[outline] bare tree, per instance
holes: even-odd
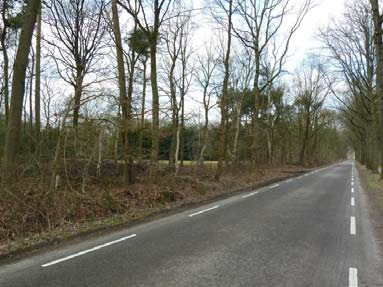
[[[255,59],[255,70],[253,82],[254,98],[253,116],[252,120],[253,126],[253,163],[255,162],[256,140],[256,135],[261,104],[261,95],[274,80],[278,78],[283,71],[284,66],[292,38],[301,25],[304,18],[312,6],[312,0],[305,0],[295,13],[295,19],[286,32],[286,19],[288,15],[292,18],[293,10],[292,5],[290,0],[281,0],[253,1],[240,0],[238,3],[237,13],[241,22],[241,26],[234,25],[233,30],[236,36],[242,43],[247,48],[253,51]],[[262,79],[262,72],[266,68],[269,70],[267,79]]]
[[[314,137],[321,127],[318,123],[318,117],[327,96],[330,92],[331,87],[327,85],[324,74],[325,74],[323,66],[315,60],[307,60],[297,72],[294,79],[295,93],[296,98],[295,103],[296,107],[297,105],[300,127],[302,136],[301,139],[301,143],[299,159],[300,164],[305,164],[309,144],[311,139]]]
[[[41,135],[41,106],[40,108],[41,98],[40,94],[41,88],[41,38],[42,28],[41,24],[42,8],[40,3],[39,11],[37,16],[36,25],[36,53],[35,58],[36,56],[35,73],[35,92],[34,99],[35,107],[34,105],[35,123],[35,131],[34,135],[35,139],[35,153],[38,159],[40,155]]]
[[[10,61],[9,52],[10,48],[16,44],[17,31],[21,26],[24,12],[22,7],[16,7],[20,4],[15,0],[3,0],[0,6],[1,16],[0,37],[0,41],[1,49],[3,57],[3,83],[2,96],[4,99],[5,125],[7,127],[9,116],[9,86],[10,78],[9,71]]]
[[[254,71],[254,60],[252,52],[246,49],[245,49],[235,55],[232,60],[231,83],[232,93],[231,97],[231,101],[233,105],[233,111],[235,116],[234,123],[235,133],[233,141],[233,145],[231,154],[232,160],[238,160],[238,146],[241,123],[242,109],[243,102],[246,95],[250,91],[251,87],[251,81]]]
[[[78,130],[80,106],[81,99],[84,89],[95,81],[86,82],[84,77],[99,70],[99,63],[100,57],[103,53],[104,42],[104,38],[106,31],[106,24],[103,17],[103,13],[105,6],[105,0],[92,1],[88,0],[76,0],[72,1],[66,0],[53,0],[45,4],[47,9],[46,18],[51,30],[52,38],[45,38],[52,48],[51,53],[57,67],[57,71],[62,79],[74,88],[74,95],[73,124],[76,134]]]
[[[191,44],[192,37],[192,33],[193,29],[191,21],[191,16],[190,12],[187,12],[184,17],[185,21],[185,25],[182,26],[181,30],[180,47],[181,45],[180,56],[180,80],[176,82],[180,93],[180,107],[181,112],[176,135],[176,148],[175,152],[176,174],[178,174],[179,166],[183,166],[184,152],[184,147],[185,139],[184,135],[185,121],[185,98],[190,88],[192,82],[194,66],[190,60],[193,53],[192,42]]]
[[[347,99],[339,97],[337,91],[333,93],[339,100],[342,106],[341,110],[354,120],[348,122],[364,126],[365,138],[367,145],[364,150],[367,153],[365,157],[367,167],[376,172],[378,169],[378,139],[377,135],[379,131],[378,105],[377,107],[378,96],[375,90],[375,71],[376,62],[374,42],[374,29],[371,11],[367,0],[357,0],[346,5],[344,14],[342,18],[331,23],[328,28],[320,30],[320,37],[329,53],[329,60],[335,64],[336,69],[335,71],[339,78],[347,84],[347,88],[351,94],[346,94]]]
[[[380,148],[381,174],[381,178],[383,178],[383,143],[382,145],[383,139],[383,30],[382,26],[383,20],[383,12],[379,10],[382,9],[381,8],[378,0],[370,0],[371,5],[375,31],[374,35],[374,39],[376,54],[377,61],[376,72],[376,91],[378,96],[379,104],[379,115],[380,119],[379,122]]]
[[[176,68],[178,60],[180,56],[181,48],[182,48],[180,44],[182,36],[182,28],[185,23],[180,17],[176,17],[174,22],[169,22],[167,32],[165,37],[167,53],[169,59],[167,63],[165,63],[167,72],[167,80],[169,84],[169,94],[171,110],[172,132],[172,137],[170,149],[169,160],[169,165],[171,169],[175,170],[175,154],[177,138],[177,133],[179,121],[179,114],[180,106],[179,102],[177,98],[176,73]]]
[[[216,181],[221,177],[223,168],[223,161],[225,160],[226,152],[227,141],[226,130],[227,107],[226,100],[227,102],[229,84],[230,68],[230,60],[232,41],[233,17],[233,10],[234,12],[233,4],[234,0],[217,0],[215,4],[218,9],[219,13],[214,15],[217,22],[222,25],[226,32],[226,40],[224,60],[223,59],[224,67],[224,74],[222,86],[222,92],[219,105],[220,105],[221,116],[220,125],[220,136],[219,155],[215,177]]]
[[[19,39],[18,47],[13,69],[14,73],[12,83],[12,94],[11,99],[9,120],[7,130],[7,134],[5,143],[4,164],[3,168],[4,174],[4,180],[7,181],[11,175],[15,174],[16,168],[16,158],[20,142],[20,137],[22,114],[25,86],[25,78],[29,52],[31,45],[34,27],[38,11],[40,4],[40,0],[30,0],[27,5],[21,32]]]
[[[9,61],[7,45],[6,41],[7,37],[9,24],[9,20],[7,19],[8,1],[4,0],[3,1],[1,10],[1,14],[3,26],[1,29],[1,48],[3,56],[3,70],[4,84],[3,93],[4,99],[5,121],[5,125],[7,126],[9,115]]]
[[[159,139],[159,97],[157,77],[157,48],[160,32],[160,28],[166,19],[172,0],[154,0],[149,3],[149,7],[145,5],[145,1],[139,0],[122,0],[117,2],[131,15],[141,31],[143,31],[149,43],[150,49],[150,74],[152,93],[152,138],[151,159],[152,171],[155,172],[158,167]],[[149,21],[148,9],[151,9],[152,13],[152,22]]]
[[[207,146],[208,138],[209,116],[209,111],[215,106],[212,103],[212,95],[216,92],[217,86],[215,82],[215,77],[214,73],[216,72],[218,64],[218,59],[215,55],[211,41],[205,48],[204,55],[198,56],[198,63],[196,79],[197,83],[201,87],[203,92],[203,96],[202,103],[204,111],[204,124],[203,128],[202,137],[201,148],[199,156],[199,165],[203,166],[204,160],[204,154]]]
[[[143,154],[143,140],[145,124],[145,107],[146,99],[147,73],[147,62],[148,58],[147,55],[143,55],[142,60],[142,83],[141,104],[141,108],[139,126],[139,133],[138,154],[138,160],[141,165],[142,162]]]
[[[124,172],[124,181],[127,183],[133,183],[133,176],[132,165],[133,159],[130,151],[129,144],[129,128],[131,117],[131,96],[130,99],[127,95],[125,69],[124,54],[123,50],[121,37],[119,17],[117,4],[117,0],[112,0],[112,8],[113,30],[114,37],[116,49],[117,61],[118,73],[119,93],[120,103],[122,114],[121,132],[123,144]],[[133,77],[133,75],[129,77],[129,82],[130,94],[132,91],[132,85],[131,80]],[[134,67],[134,63],[132,66]]]

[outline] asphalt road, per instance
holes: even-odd
[[[66,246],[7,265],[0,266],[0,287],[21,286],[93,286],[167,286],[295,286],[383,286],[382,274],[376,241],[369,221],[365,194],[360,184],[358,175],[351,160],[250,192],[236,195],[230,198],[104,236]]]

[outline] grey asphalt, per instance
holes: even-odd
[[[350,160],[298,177],[256,190],[257,193],[247,192],[219,201],[147,223],[99,237],[71,244],[0,267],[0,287],[21,286],[90,286],[94,287],[103,286],[263,286],[354,286],[349,277],[349,267],[358,270],[357,286],[383,286],[381,258],[369,219],[366,195],[361,186],[356,169],[354,182],[355,192],[351,193],[352,160]],[[350,216],[356,217],[356,235],[350,235]],[[55,261],[72,255],[77,256],[60,262]],[[350,204],[351,196],[355,197],[355,207]],[[134,234],[133,238],[124,238]],[[215,207],[195,215],[191,215]]]

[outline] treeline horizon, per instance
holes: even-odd
[[[145,176],[172,175],[188,175],[190,164],[203,170],[206,161],[214,162],[207,166],[214,170],[215,180],[219,180],[224,173],[234,169],[250,170],[259,167],[285,165],[317,166],[346,158],[350,150],[350,140],[343,122],[343,115],[326,104],[333,92],[332,80],[327,76],[329,69],[321,57],[308,55],[286,81],[285,66],[291,43],[313,5],[312,0],[304,0],[298,8],[288,0],[272,0],[262,4],[243,0],[215,0],[203,2],[202,13],[196,16],[192,1],[74,0],[28,1],[2,0],[1,48],[2,54],[0,123],[1,187],[23,189],[17,185],[30,178],[43,193],[72,187],[71,182],[82,182],[82,192],[86,190],[87,183],[114,175],[117,181],[126,185],[145,180]],[[199,25],[206,25],[217,31],[213,38],[205,41],[202,47],[196,48],[194,34]],[[196,23],[193,18],[205,16],[206,23]],[[198,113],[187,107],[191,103],[199,108]]]

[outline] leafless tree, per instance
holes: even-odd
[[[14,72],[12,82],[12,93],[11,98],[9,119],[5,144],[5,148],[3,166],[4,181],[7,182],[10,177],[15,174],[16,168],[18,149],[20,145],[20,136],[22,116],[23,104],[25,89],[25,78],[28,59],[35,24],[38,11],[40,4],[40,0],[32,0],[28,2],[26,9],[25,18],[19,39],[18,47],[14,64],[13,69]]]
[[[237,10],[239,17],[240,24],[234,25],[233,32],[246,48],[250,49],[254,52],[255,66],[255,70],[253,82],[254,98],[255,96],[253,111],[253,163],[255,159],[257,122],[258,121],[261,104],[261,93],[265,91],[281,74],[287,57],[291,41],[294,35],[301,25],[306,15],[312,6],[312,0],[305,0],[301,6],[294,12],[291,0],[269,0],[265,1],[247,0],[239,0]],[[290,26],[286,29],[287,17],[292,17],[293,14],[295,19]],[[265,69],[268,69],[267,77],[262,80],[262,74]]]
[[[356,123],[363,126],[364,133],[364,139],[367,145],[364,150],[367,154],[363,157],[366,161],[367,167],[376,172],[378,169],[378,137],[379,130],[378,105],[378,96],[375,90],[376,61],[374,41],[374,28],[372,16],[368,1],[364,0],[357,0],[347,4],[345,8],[345,12],[342,18],[336,21],[334,20],[327,28],[320,31],[320,38],[324,44],[329,53],[329,60],[333,62],[336,68],[335,72],[341,80],[345,82],[350,93],[346,93],[346,98],[338,96],[337,90],[333,93],[339,100],[341,104],[340,108],[343,112],[348,114],[346,118],[353,117],[353,121],[348,121],[349,124]]]
[[[106,29],[106,24],[103,17],[103,13],[105,6],[105,0],[92,1],[88,0],[53,0],[46,3],[46,21],[50,28],[51,37],[44,37],[51,48],[51,55],[57,66],[57,71],[62,79],[74,88],[73,115],[73,124],[76,134],[78,130],[80,106],[81,98],[84,90],[96,81],[92,80],[87,82],[84,78],[88,75],[99,71],[101,56],[105,53],[103,50],[105,41]]]
[[[301,67],[297,71],[294,78],[294,85],[295,87],[294,92],[296,97],[295,102],[298,110],[299,122],[302,138],[299,159],[300,164],[305,164],[309,144],[321,127],[318,123],[318,116],[319,116],[326,98],[330,92],[331,88],[327,83],[324,76],[325,72],[323,65],[316,60],[310,59],[303,63]]]
[[[159,97],[157,77],[157,49],[160,33],[160,28],[167,19],[168,12],[171,6],[172,0],[156,0],[147,2],[142,0],[122,0],[117,2],[125,9],[134,20],[140,30],[144,32],[146,37],[149,41],[150,51],[150,74],[152,93],[152,138],[151,159],[151,163],[153,172],[156,172],[158,165],[159,141]],[[148,13],[152,13],[151,17]]]
[[[227,101],[229,84],[230,68],[230,61],[232,45],[233,18],[234,8],[234,0],[215,0],[213,8],[212,13],[215,19],[220,26],[225,30],[226,36],[226,43],[224,46],[224,58],[223,56],[224,73],[222,87],[222,92],[219,103],[220,107],[221,114],[220,127],[220,138],[219,155],[215,177],[216,181],[221,177],[223,169],[223,162],[226,156],[227,140],[226,131],[227,109]]]
[[[376,71],[376,91],[378,96],[379,106],[379,120],[380,150],[381,174],[381,178],[383,178],[383,125],[383,30],[382,26],[383,20],[383,11],[381,11],[382,8],[378,0],[370,0],[374,25],[374,40],[376,55],[377,62]]]
[[[204,112],[204,123],[203,127],[202,136],[201,148],[199,156],[199,165],[203,165],[204,159],[204,154],[207,146],[208,138],[209,116],[209,112],[214,106],[212,99],[213,95],[216,93],[217,85],[215,75],[219,61],[213,50],[213,45],[210,41],[210,43],[206,45],[205,50],[203,55],[198,56],[198,63],[196,75],[196,80],[198,84],[202,89],[203,96],[202,101]]]

